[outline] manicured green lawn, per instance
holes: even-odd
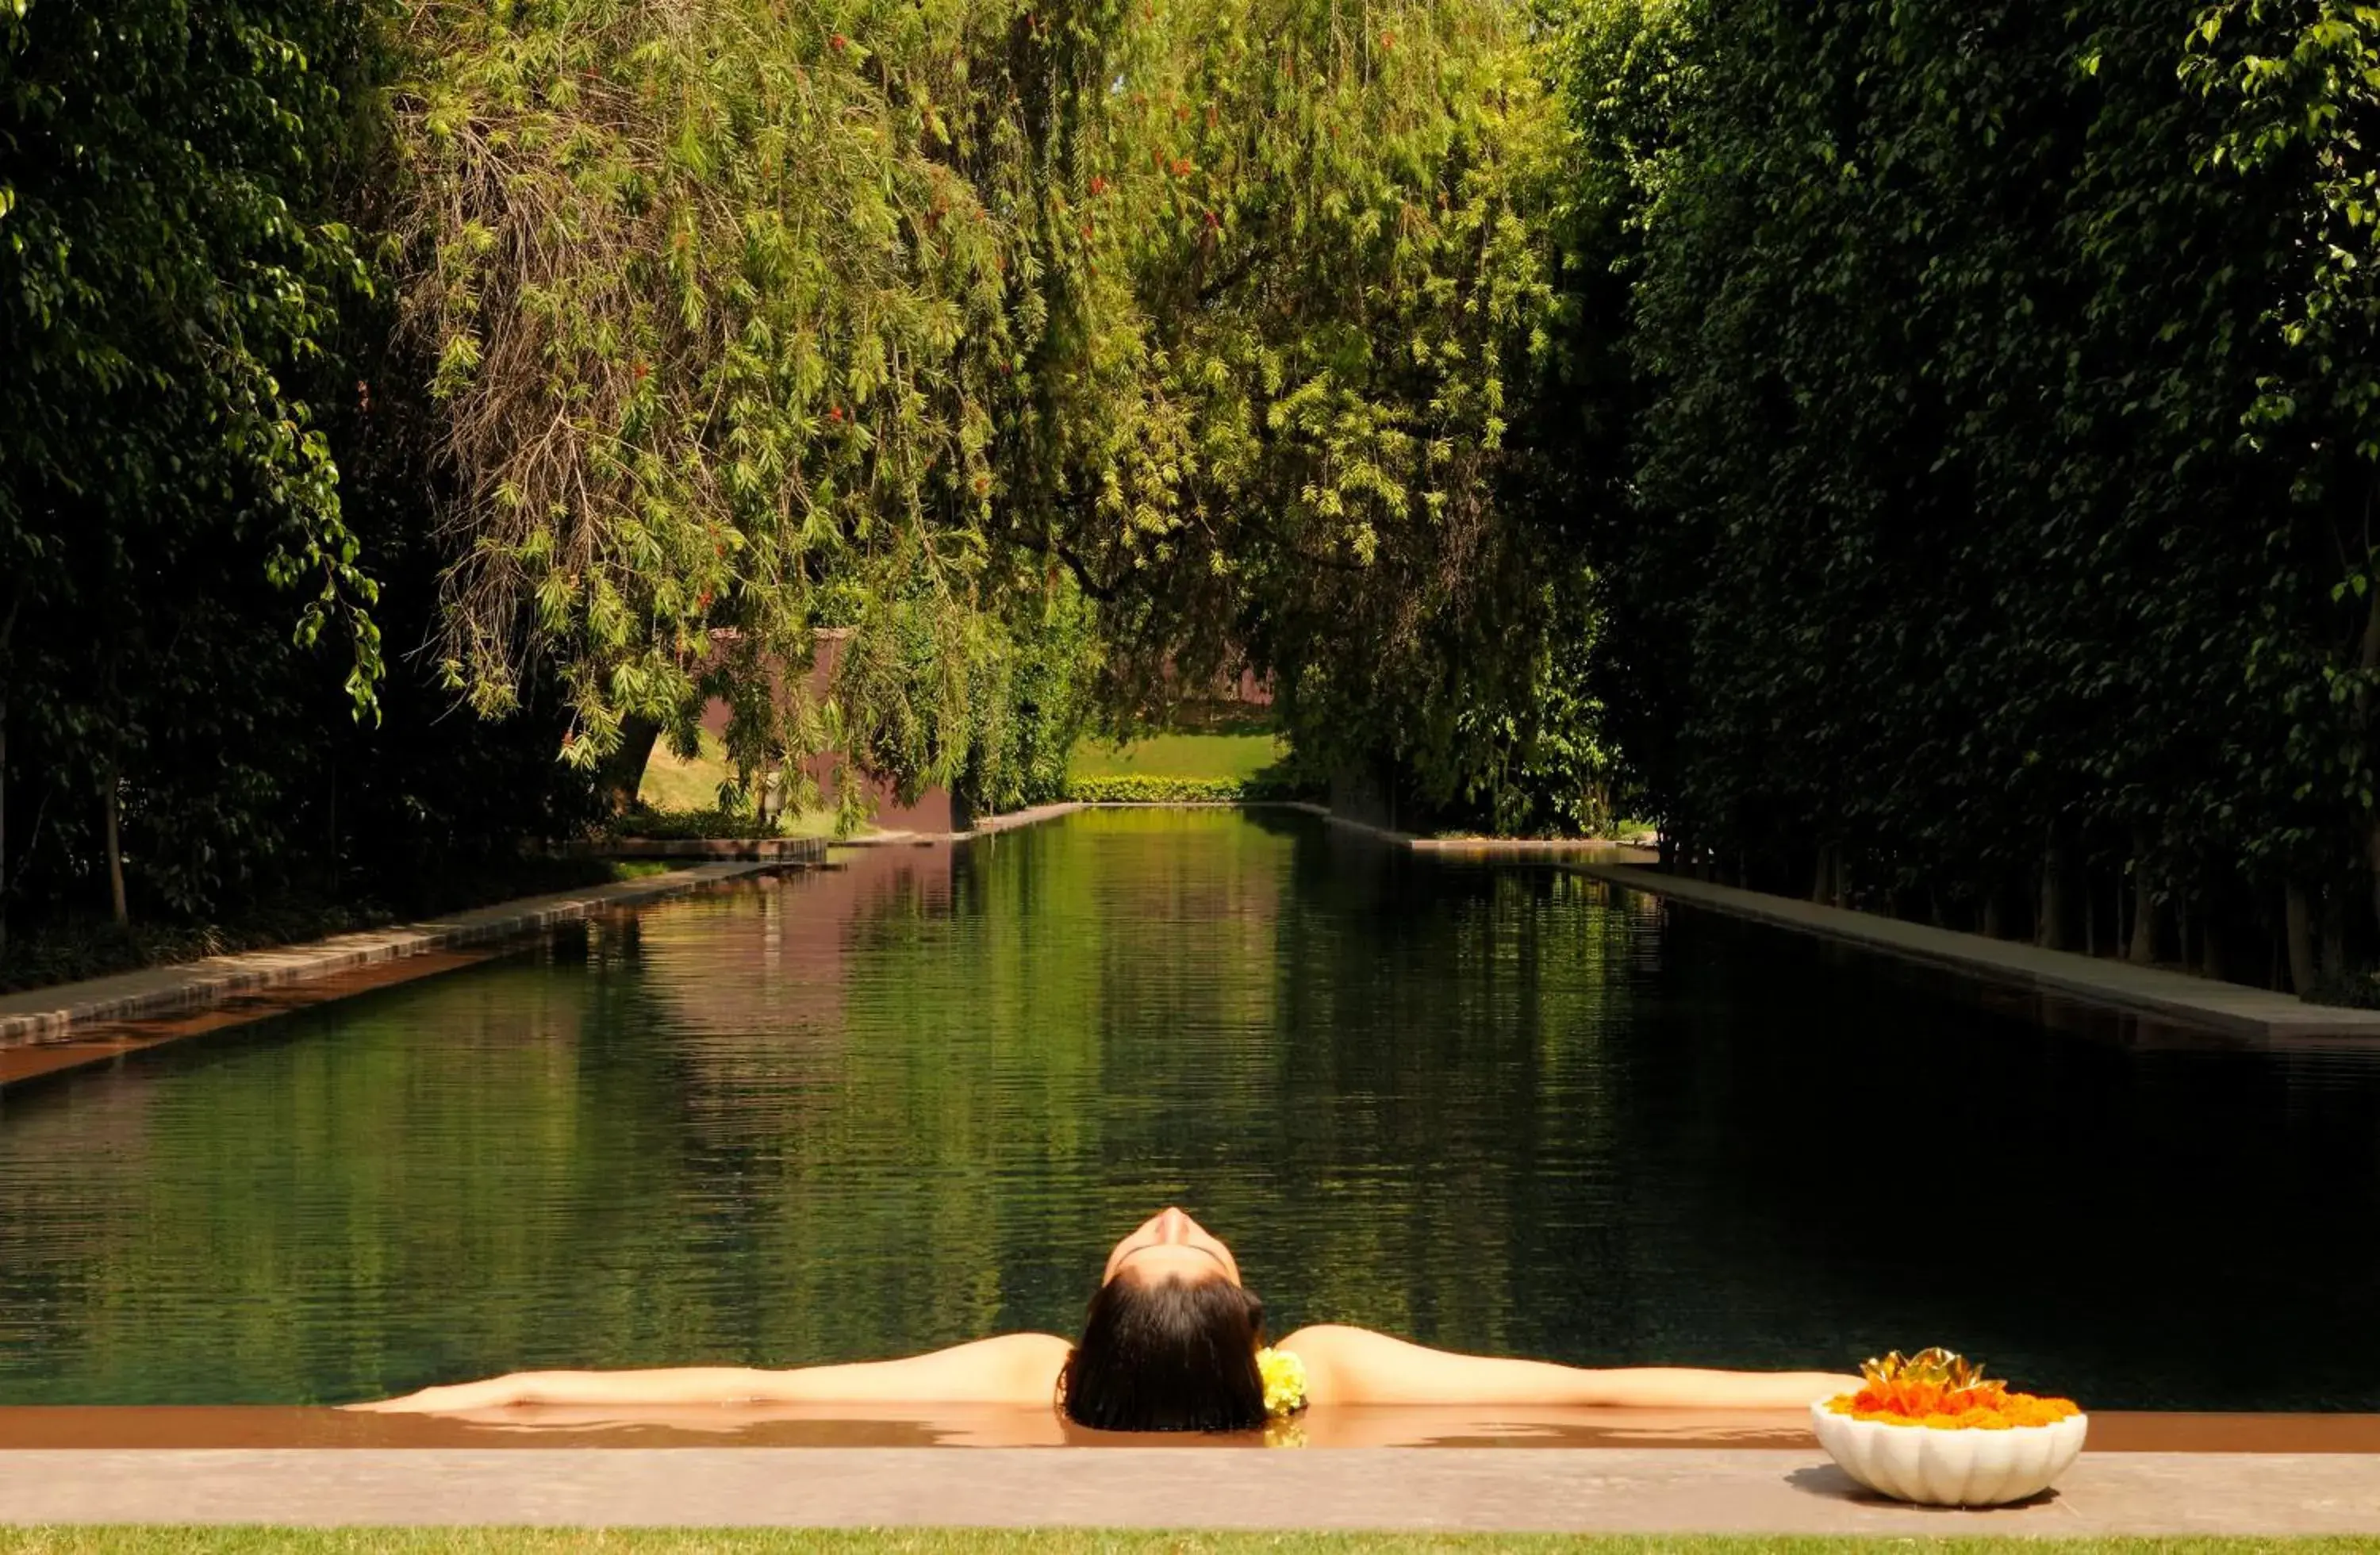
[[[679,759],[663,744],[657,744],[649,759],[638,795],[640,803],[654,810],[674,813],[712,811],[718,806],[720,787],[732,774],[722,742],[705,731],[698,736],[699,753],[692,759]],[[832,836],[836,816],[831,808],[820,808],[780,819],[779,833],[793,836]]]
[[[1146,736],[1123,747],[1088,739],[1078,743],[1070,756],[1069,775],[1075,778],[1144,774],[1162,777],[1248,779],[1285,756],[1286,745],[1276,734],[1163,734]]]
[[[2293,1555],[2340,1555],[2372,1549],[2371,1541],[2352,1538],[1948,1538],[1944,1539],[1791,1537],[1469,1536],[1296,1533],[1257,1534],[1148,1531],[912,1529],[875,1530],[741,1530],[315,1529],[181,1527],[0,1529],[0,1555],[494,1555],[498,1551],[544,1555],[755,1555],[796,1550],[811,1555],[1818,1555],[1822,1551],[1968,1555],[2240,1555],[2283,1549]]]
[[[692,759],[677,758],[664,743],[657,743],[650,755],[638,794],[639,802],[656,810],[677,812],[711,810],[718,806],[720,786],[733,775],[722,742],[706,731],[698,735],[699,753]]]

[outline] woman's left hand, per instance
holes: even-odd
[[[520,1381],[515,1377],[502,1377],[468,1383],[431,1387],[396,1398],[349,1404],[342,1407],[352,1412],[387,1413],[449,1414],[504,1407],[524,1402],[527,1393]]]

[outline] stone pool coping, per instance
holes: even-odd
[[[911,1448],[633,1448],[598,1453],[571,1450],[35,1450],[0,1454],[0,1525],[233,1523],[327,1525],[1024,1526],[1963,1536],[2380,1534],[2380,1457],[2085,1452],[2048,1496],[1989,1512],[1913,1508],[1868,1497],[1815,1452],[1647,1449],[1446,1450],[1389,1448],[1226,1452],[1131,1447],[1101,1452]]]
[[[299,943],[158,966],[0,996],[0,1052],[19,1044],[54,1042],[101,1024],[147,1018],[212,1006],[234,998],[501,941],[782,866],[787,858],[715,861],[646,878],[522,898],[448,916]],[[423,958],[417,968],[423,974],[446,968],[452,962]]]
[[[2380,1012],[2309,1004],[2288,994],[1925,925],[1668,874],[1641,864],[1581,863],[1567,865],[1572,871],[1604,883],[1985,978],[2228,1035],[2265,1039],[2380,1039]]]
[[[597,1409],[517,1408],[463,1417],[356,1413],[314,1405],[0,1405],[0,1475],[13,1452],[32,1450],[587,1450],[649,1448],[826,1449],[930,1447],[964,1451],[1031,1448],[1262,1450],[1266,1434],[1136,1435],[1089,1431],[1065,1425],[1051,1409],[980,1405],[774,1404]],[[1443,1450],[1719,1449],[1810,1453],[1817,1449],[1805,1411],[1447,1405],[1328,1407],[1300,1417],[1299,1443],[1316,1451],[1387,1448]],[[2093,1452],[2380,1456],[2380,1414],[2093,1412],[2089,1442]]]

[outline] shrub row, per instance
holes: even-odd
[[[1303,799],[1316,796],[1308,787],[1290,779],[1264,774],[1241,779],[1223,777],[1178,777],[1145,774],[1070,778],[1065,789],[1065,798],[1082,803],[1220,803]]]

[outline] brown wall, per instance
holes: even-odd
[[[873,824],[881,830],[942,833],[968,831],[973,823],[965,807],[945,787],[935,785],[921,792],[914,805],[902,805],[891,782],[865,774],[861,780],[872,804]],[[842,650],[844,633],[832,629],[820,631],[807,684],[813,698],[825,696]],[[832,755],[810,758],[803,763],[806,773],[819,787],[823,802],[831,806],[840,801],[838,773],[846,765]],[[714,699],[705,705],[700,724],[708,733],[722,737],[731,715],[725,701]]]

